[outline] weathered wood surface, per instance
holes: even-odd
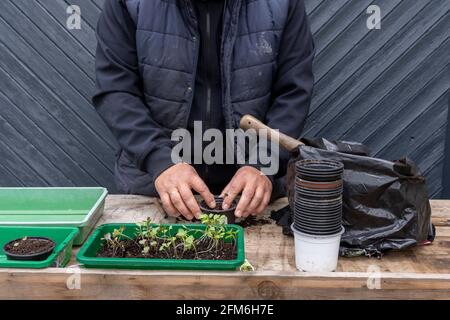
[[[356,258],[340,258],[337,272],[316,274],[299,272],[295,270],[293,239],[282,235],[279,227],[273,224],[246,228],[246,256],[257,270],[249,273],[239,272],[145,271],[86,269],[78,266],[74,258],[67,268],[59,269],[54,268],[39,270],[0,269],[0,299],[30,299],[34,298],[49,299],[213,299],[266,299],[270,298],[311,299],[450,299],[450,201],[432,201],[433,220],[437,227],[437,238],[431,246],[415,248],[401,252],[393,252],[380,259],[362,257]],[[130,222],[142,220],[149,216],[159,222],[174,220],[166,218],[160,205],[156,199],[137,196],[108,196],[105,213],[98,224],[114,222]],[[286,199],[281,199],[271,206],[268,211],[286,205]]]

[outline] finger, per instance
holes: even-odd
[[[247,213],[246,215],[246,210],[248,207],[255,193],[257,186],[257,185],[253,183],[251,184],[246,184],[244,189],[243,191],[235,212],[236,217],[244,217],[249,215]]]
[[[186,219],[191,220],[193,217],[189,210],[184,203],[180,194],[178,190],[174,190],[169,193],[171,201],[175,207]]]
[[[222,208],[226,210],[230,208],[235,198],[241,193],[245,186],[245,181],[241,179],[235,179],[234,181],[230,182],[231,184],[227,191],[224,195],[223,199],[224,199]]]
[[[255,214],[253,215],[257,215],[263,212],[267,207],[270,201],[271,195],[271,190],[266,190],[262,201],[260,205],[257,209]]]
[[[191,214],[197,218],[200,218],[201,212],[200,208],[191,190],[188,185],[183,185],[179,187],[179,191],[184,203],[187,207]]]
[[[202,179],[198,176],[192,180],[191,187],[197,192],[198,192],[203,199],[208,205],[211,208],[215,208],[216,205],[214,197],[207,186]]]
[[[178,211],[173,205],[170,199],[170,197],[168,193],[162,193],[160,196],[163,206],[164,209],[167,214],[174,217],[178,217],[180,215]]]
[[[249,215],[254,215],[264,199],[265,191],[264,187],[257,187],[257,188],[249,205],[245,210],[245,213],[247,213],[247,217]]]
[[[225,198],[227,195],[229,191],[229,190],[233,184],[235,179],[234,180],[234,176],[231,180],[223,190],[221,194],[220,195],[221,198]]]

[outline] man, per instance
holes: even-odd
[[[193,193],[198,192],[211,208],[216,206],[212,192],[221,194],[224,198],[224,207],[228,208],[237,196],[241,195],[236,211],[237,217],[259,214],[266,208],[279,178],[284,174],[289,154],[280,152],[280,170],[274,177],[262,174],[258,165],[194,165],[172,162],[171,151],[175,142],[171,140],[171,133],[178,128],[193,130],[195,121],[201,121],[204,129],[213,128],[223,131],[228,128],[237,128],[242,115],[251,114],[270,126],[294,137],[300,136],[309,106],[313,84],[312,66],[314,47],[303,0],[106,0],[97,28],[98,44],[96,59],[97,89],[93,102],[97,110],[114,134],[120,146],[115,167],[116,182],[120,192],[159,196],[166,211],[173,216],[182,215],[188,219],[200,216],[200,210]]]

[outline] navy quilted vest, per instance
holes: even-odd
[[[193,98],[199,47],[199,38],[195,13],[191,0],[124,0],[131,16],[136,25],[137,51],[145,98],[153,119],[163,127],[172,130],[178,128],[186,127]],[[277,70],[277,56],[283,28],[288,14],[289,0],[224,0],[226,3],[224,13],[221,52],[221,63],[224,116],[227,128],[236,128],[242,115],[251,114],[263,120],[271,102],[271,84]]]

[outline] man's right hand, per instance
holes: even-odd
[[[200,208],[193,194],[192,189],[198,192],[205,201],[212,209],[216,206],[214,197],[196,171],[191,165],[184,163],[178,163],[164,171],[159,175],[155,181],[155,187],[161,199],[164,208],[167,213],[172,216],[176,216],[183,215],[186,219],[190,220],[194,217],[199,218],[201,214]]]

